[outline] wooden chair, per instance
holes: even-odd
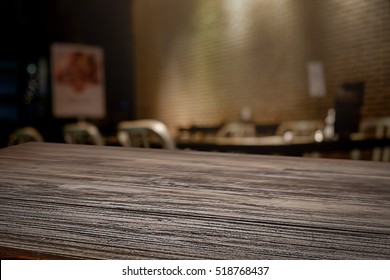
[[[29,126],[27,127],[19,128],[12,132],[9,137],[8,146],[10,146],[20,144],[27,142],[34,142],[32,141],[39,142],[44,142],[44,140],[42,136],[38,130],[33,127]]]
[[[98,128],[94,125],[90,123],[82,121],[83,122],[79,122],[65,125],[63,128],[64,138],[65,142],[69,144],[85,144],[100,145],[104,145],[104,140]]]
[[[117,134],[118,140],[121,145],[125,147],[138,147],[151,148],[154,144],[159,145],[163,148],[168,149],[175,149],[175,142],[165,124],[157,120],[147,119],[142,120],[128,121],[123,121],[118,124],[118,130]]]

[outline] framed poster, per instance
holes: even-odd
[[[51,46],[51,70],[53,101],[53,113],[55,117],[76,117],[82,119],[86,117],[95,118],[104,118],[106,113],[105,110],[105,93],[103,51],[101,47],[84,45],[56,43]]]

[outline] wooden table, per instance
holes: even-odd
[[[41,143],[29,143],[0,150],[0,258],[111,259],[390,259],[390,165],[386,163],[248,155],[123,148]]]
[[[200,151],[207,151],[230,152],[254,154],[275,154],[291,156],[301,156],[307,153],[317,152],[321,153],[334,152],[350,152],[354,150],[371,150],[377,147],[383,148],[390,146],[390,138],[378,138],[366,137],[359,133],[351,134],[351,139],[346,139],[318,142],[314,141],[313,136],[298,136],[290,141],[285,141],[282,136],[248,137],[221,137],[211,136],[200,139],[176,139],[177,147],[181,149],[188,149]]]

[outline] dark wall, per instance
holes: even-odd
[[[47,85],[39,87],[35,90],[33,100],[27,104],[24,100],[31,78],[25,71],[28,64],[33,63],[39,66],[43,62],[48,68],[50,64],[50,44],[54,42],[67,42],[101,46],[104,50],[106,91],[106,105],[107,117],[103,120],[90,120],[98,125],[104,133],[111,134],[115,132],[117,121],[134,118],[133,69],[131,23],[131,0],[118,0],[114,1],[98,0],[81,0],[77,1],[57,0],[1,0],[0,5],[0,34],[2,34],[0,50],[0,62],[13,63],[18,70],[12,72],[17,74],[17,88],[6,98],[0,94],[0,104],[17,107],[17,119],[8,120],[2,119],[0,113],[0,122],[4,128],[1,135],[0,145],[4,146],[6,135],[17,126],[33,125],[40,129],[47,141],[62,141],[62,125],[67,122],[75,120],[67,119],[56,119],[52,116],[51,105],[50,78],[46,77]],[[0,85],[2,80],[1,75],[5,77],[4,71],[13,76],[7,69],[0,71]],[[38,70],[38,74],[45,75],[43,71]],[[6,111],[5,107],[0,106],[0,110]]]
[[[7,139],[10,132],[18,126],[34,123],[43,118],[43,115],[47,115],[47,102],[43,100],[37,91],[34,91],[34,99],[28,104],[24,100],[28,87],[29,82],[34,82],[31,78],[26,71],[27,65],[31,63],[36,64],[40,57],[47,55],[46,51],[49,40],[46,29],[47,17],[48,13],[47,6],[43,0],[39,1],[35,0],[30,1],[14,0],[2,0],[0,3],[0,89],[0,147],[4,147],[7,143]]]

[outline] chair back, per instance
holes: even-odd
[[[65,142],[69,144],[85,144],[100,145],[104,145],[104,140],[98,128],[94,125],[90,123],[86,122],[76,122],[78,123],[66,124],[63,129]]]
[[[8,146],[10,146],[20,144],[27,142],[43,142],[44,140],[42,136],[38,130],[33,127],[28,126],[28,127],[19,128],[12,132],[9,137]]]
[[[218,131],[217,136],[220,137],[255,137],[256,135],[256,127],[253,123],[241,122],[232,122],[226,124]]]
[[[175,149],[175,142],[165,124],[157,120],[147,119],[142,120],[128,121],[123,121],[118,124],[118,132],[117,134],[119,143],[123,146],[128,147],[138,147],[151,148],[153,143],[159,142],[163,148],[168,149]]]

